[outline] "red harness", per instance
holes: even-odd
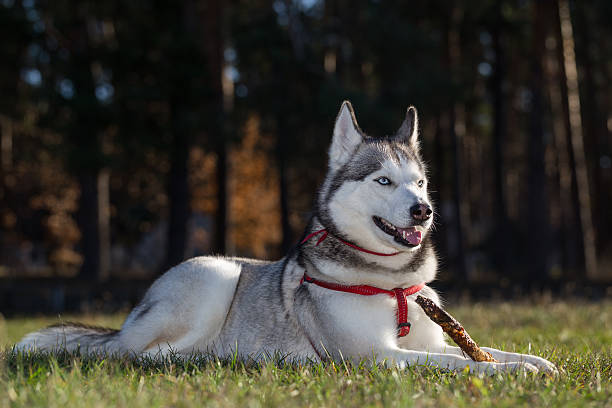
[[[394,256],[399,254],[399,252],[389,253],[381,253],[368,250],[360,247],[356,245],[336,237],[339,241],[346,245],[363,252],[374,255],[381,256]],[[313,232],[307,236],[302,240],[301,244],[303,244],[309,240],[313,237],[323,233],[323,234],[316,243],[315,246],[317,246],[328,237],[328,233],[327,229],[322,229],[317,231]]]
[[[389,290],[367,285],[345,285],[321,281],[310,277],[305,273],[299,284],[312,283],[316,285],[327,289],[367,296],[371,296],[381,294],[385,294],[395,298],[397,302],[398,337],[405,337],[410,331],[411,323],[407,321],[407,317],[408,309],[406,297],[416,293],[425,287],[425,282],[405,288],[396,288]],[[379,256],[393,256],[399,254],[399,252],[391,253],[379,253],[365,249],[336,237],[341,242],[353,248],[366,253]],[[317,246],[328,237],[328,231],[325,229],[321,229],[310,234],[303,239],[301,245],[319,234],[323,233],[315,245]]]
[[[367,296],[371,296],[383,294],[396,298],[398,307],[397,311],[398,333],[398,337],[405,337],[410,331],[411,323],[407,321],[407,317],[408,309],[406,297],[416,293],[425,287],[425,282],[405,288],[396,288],[389,290],[367,285],[345,285],[322,281],[312,278],[305,273],[299,284],[307,283],[311,283],[324,288],[337,291]]]

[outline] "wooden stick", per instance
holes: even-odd
[[[423,297],[419,295],[416,299],[416,303],[421,307],[430,319],[442,327],[443,331],[448,334],[457,345],[473,360],[479,362],[485,361],[488,362],[497,362],[490,353],[482,350],[471,338],[467,332],[458,321],[449,314],[435,304],[432,300]]]

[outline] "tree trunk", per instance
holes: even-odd
[[[446,141],[447,133],[443,121],[443,113],[437,112],[436,116],[434,138],[434,162],[430,169],[431,173],[430,184],[434,188],[430,193],[431,200],[438,206],[434,212],[434,222],[436,226],[434,235],[435,245],[440,254],[448,254],[449,239],[455,237],[449,237],[448,227],[446,223],[440,221],[440,214],[444,214],[448,199],[443,201],[443,197],[450,195],[447,191],[443,191],[450,184],[446,182],[446,174],[448,174],[446,155],[448,148]],[[440,270],[440,279],[449,279],[452,277],[447,275],[448,271]]]
[[[187,228],[190,212],[190,196],[188,178],[188,166],[190,142],[188,137],[176,122],[181,120],[175,116],[179,115],[178,108],[173,110],[174,133],[170,155],[170,159],[171,165],[167,183],[167,193],[169,201],[169,216],[167,237],[166,258],[164,270],[176,265],[184,260],[187,241]]]
[[[504,161],[504,148],[506,140],[506,107],[504,90],[505,70],[505,59],[503,43],[503,28],[504,24],[500,2],[496,2],[494,24],[492,28],[492,41],[495,54],[494,69],[492,78],[493,110],[494,121],[493,132],[493,152],[495,181],[494,194],[496,225],[494,237],[495,242],[494,253],[494,264],[501,276],[505,276],[508,269],[508,263],[509,233],[506,203]]]
[[[111,266],[111,238],[110,217],[111,213],[110,206],[110,170],[106,168],[99,171],[97,183],[98,199],[98,220],[100,255],[98,279],[101,281],[107,280],[110,276]]]
[[[575,235],[576,224],[574,215],[576,212],[573,206],[572,193],[572,172],[568,147],[569,125],[566,125],[567,119],[566,107],[564,105],[563,92],[561,80],[562,76],[562,68],[560,64],[560,30],[558,19],[553,19],[553,32],[547,47],[545,60],[546,78],[546,84],[551,110],[554,149],[556,156],[558,215],[558,219],[552,219],[553,223],[560,233],[559,241],[561,245],[560,251],[565,278],[571,278],[569,271],[574,270],[577,264],[577,249]],[[556,4],[555,4],[554,16],[557,17]]]
[[[83,257],[83,263],[79,275],[82,278],[89,280],[97,280],[100,267],[100,258],[99,237],[98,202],[97,179],[97,174],[90,172],[83,172],[77,176],[80,189],[79,209],[77,218],[79,227],[81,234],[81,240],[80,244]]]
[[[533,35],[531,77],[531,90],[532,94],[529,138],[527,142],[528,152],[528,197],[525,212],[527,224],[527,239],[529,257],[528,266],[529,276],[532,282],[541,286],[548,278],[549,245],[550,233],[549,228],[545,163],[544,118],[544,113],[542,97],[543,75],[542,58],[545,48],[547,21],[550,16],[547,12],[548,8],[544,2],[536,2],[533,6]]]
[[[226,252],[227,223],[227,208],[228,204],[227,189],[227,147],[225,141],[218,141],[216,148],[216,153],[217,157],[216,170],[217,198],[217,212],[215,220],[215,228],[214,251],[219,254],[222,254]]]
[[[11,118],[4,115],[0,115],[0,169],[4,172],[10,170],[12,166],[13,142],[13,123]]]
[[[81,247],[84,259],[78,277],[93,281],[103,281],[108,279],[110,271],[110,224],[109,172],[104,167],[104,156],[100,143],[100,135],[105,126],[97,120],[95,87],[92,66],[95,61],[92,51],[87,26],[92,23],[91,17],[80,20],[77,31],[80,35],[73,37],[70,45],[72,54],[71,67],[74,73],[74,82],[77,95],[83,102],[74,109],[75,118],[68,135],[70,142],[75,148],[71,153],[69,160],[71,171],[76,174],[81,194],[79,202],[78,221],[81,234]]]
[[[169,203],[169,211],[166,250],[166,256],[162,272],[178,264],[184,260],[188,236],[188,223],[190,215],[190,195],[188,166],[191,143],[190,130],[185,129],[185,115],[188,114],[187,108],[181,101],[181,95],[173,95],[170,100],[172,140],[169,153],[170,169],[167,179],[167,185],[166,190]],[[183,35],[196,35],[196,10],[193,0],[182,0],[180,12],[178,18],[182,25]]]
[[[110,216],[108,170],[99,171],[82,171],[78,176],[78,182],[81,193],[77,218],[82,239],[80,244],[83,257],[83,263],[78,277],[92,281],[103,281],[108,279],[110,270],[110,235],[109,220]]]
[[[224,41],[222,24],[224,12],[224,3],[220,0],[205,1],[204,18],[205,51],[207,57],[211,83],[212,97],[211,102],[212,110],[215,115],[211,129],[211,136],[214,140],[213,144],[217,157],[216,171],[217,191],[217,212],[215,220],[215,225],[213,251],[217,253],[226,253],[227,225],[227,144],[225,138],[225,114],[224,110],[223,73],[224,60],[223,53]]]
[[[599,164],[600,155],[603,155],[610,151],[610,141],[608,136],[607,119],[603,112],[607,112],[606,106],[601,100],[598,88],[608,89],[607,84],[601,85],[596,82],[596,78],[605,78],[605,64],[600,63],[598,56],[605,55],[603,51],[605,45],[594,39],[593,28],[589,24],[589,5],[584,3],[576,3],[576,38],[581,40],[576,48],[577,52],[577,59],[582,62],[584,91],[583,105],[584,125],[584,134],[589,139],[585,141],[585,148],[587,155],[588,170],[592,176],[593,196],[593,225],[612,226],[612,213],[608,210],[609,204],[612,199],[612,187],[608,184]],[[610,237],[610,228],[597,228],[597,252],[603,250]]]
[[[465,238],[463,230],[463,223],[466,212],[464,210],[464,188],[462,176],[463,172],[462,153],[462,138],[465,127],[463,109],[459,103],[453,102],[452,106],[447,114],[448,121],[447,122],[449,136],[453,158],[453,182],[454,208],[455,238],[457,274],[460,282],[467,282],[469,277],[466,265],[465,254]],[[460,64],[460,58],[461,54],[459,32],[458,26],[462,18],[462,11],[458,6],[454,6],[451,13],[447,34],[447,65],[452,76],[457,80],[457,71]]]
[[[281,249],[283,254],[287,253],[293,245],[293,235],[289,218],[289,198],[287,180],[287,173],[286,158],[287,154],[286,147],[286,140],[288,133],[286,121],[282,116],[278,121],[278,125],[276,149],[276,158],[279,174],[280,212],[282,236]]]
[[[563,57],[569,113],[570,133],[570,140],[573,154],[579,209],[579,216],[582,232],[582,237],[584,256],[585,277],[591,281],[597,277],[597,263],[595,241],[595,234],[592,222],[592,211],[590,199],[590,192],[583,141],[580,101],[578,83],[578,77],[574,45],[573,31],[568,0],[558,0],[558,9],[561,32],[563,52]]]

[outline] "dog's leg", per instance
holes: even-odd
[[[172,269],[154,283],[139,306],[135,308],[126,320],[118,336],[123,349],[135,353],[145,353],[149,355],[163,355],[173,352],[189,354],[195,351],[206,351],[221,331],[234,295],[242,267],[234,261],[208,257],[210,258],[195,258]]]
[[[476,362],[456,354],[431,353],[422,351],[416,351],[397,349],[395,350],[389,350],[377,357],[385,356],[389,362],[393,363],[402,368],[410,366],[422,366],[433,367],[458,371],[462,371],[468,367],[470,372],[477,373],[482,373],[490,375],[499,372],[515,372],[521,370],[528,372],[538,372],[538,368],[533,365],[526,362],[501,362],[497,363],[485,362]]]
[[[542,372],[555,375],[558,374],[557,367],[551,362],[543,358],[533,355],[507,352],[492,348],[486,347],[482,347],[483,350],[489,352],[496,360],[506,362],[526,362],[535,366]]]
[[[558,374],[558,370],[554,364],[547,360],[538,356],[523,354],[508,352],[486,347],[481,347],[481,349],[490,353],[497,361],[504,363],[528,363],[538,368],[538,370],[544,373],[554,375]],[[447,353],[459,356],[467,357],[459,347],[444,344],[431,350],[442,353]]]

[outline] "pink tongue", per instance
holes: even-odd
[[[419,231],[414,227],[410,227],[408,228],[397,228],[398,231],[404,239],[412,245],[418,245],[421,243],[422,237],[421,232]]]

